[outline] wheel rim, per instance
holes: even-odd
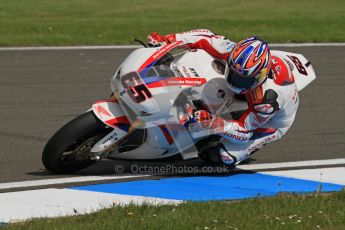
[[[60,161],[62,165],[69,166],[80,166],[88,163],[93,160],[91,160],[92,154],[90,151],[95,144],[105,136],[105,134],[101,134],[87,139],[80,139],[74,142],[68,147],[66,149],[61,155]]]

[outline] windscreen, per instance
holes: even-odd
[[[167,53],[160,58],[150,66],[141,70],[139,74],[146,84],[148,84],[152,82],[162,80],[165,78],[178,77],[182,77],[182,75],[175,66],[175,64],[174,64],[178,59],[182,57],[184,53],[189,49],[187,48],[183,48],[177,47]]]

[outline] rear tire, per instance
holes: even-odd
[[[71,173],[87,167],[96,162],[97,161],[91,159],[92,155],[90,150],[97,142],[111,131],[111,129],[107,128],[102,122],[97,119],[92,111],[89,111],[70,121],[52,136],[44,148],[42,155],[42,161],[45,167],[50,171],[57,174],[67,173]]]

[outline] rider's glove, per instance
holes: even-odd
[[[195,111],[193,115],[194,115],[194,119],[197,126],[204,128],[210,128],[214,119],[213,120],[213,115],[204,110],[198,110],[200,111]]]
[[[186,115],[180,119],[182,125],[190,130],[197,130],[201,128],[206,129],[212,129],[217,132],[220,130],[223,130],[224,121],[222,118],[213,116],[213,115],[208,112],[204,110],[198,110]]]
[[[165,45],[171,43],[169,39],[165,36],[161,35],[160,34],[156,32],[153,32],[149,34],[147,38],[147,42],[148,46],[153,47],[157,47]]]

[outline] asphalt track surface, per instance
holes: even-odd
[[[110,78],[123,59],[130,53],[132,49],[101,49],[97,50],[44,50],[0,51],[0,183],[6,182],[66,177],[53,175],[46,171],[41,162],[41,153],[44,146],[50,136],[67,122],[89,108],[92,103],[100,99],[108,98],[110,91]],[[283,47],[274,49],[283,50],[304,54],[312,63],[318,79],[300,93],[300,104],[295,123],[283,139],[270,144],[255,154],[249,164],[255,163],[278,162],[340,158],[345,158],[345,66],[345,46],[339,47]],[[102,161],[77,174],[80,175],[106,175],[114,173],[114,166],[120,162],[112,161]]]

